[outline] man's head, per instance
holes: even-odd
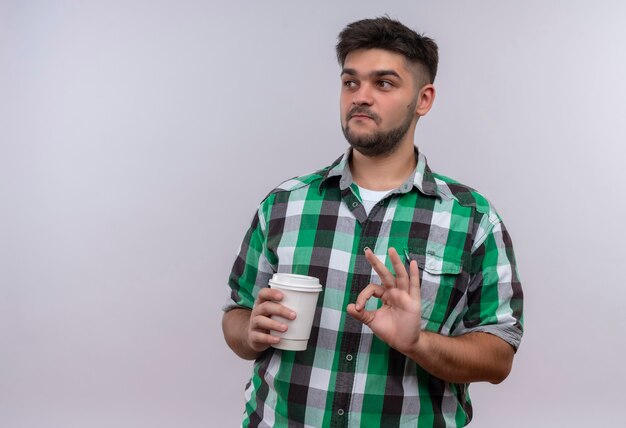
[[[395,52],[401,54],[415,73],[416,84],[420,87],[428,83],[434,83],[438,65],[438,48],[436,43],[431,39],[417,33],[396,20],[386,17],[380,17],[373,19],[365,19],[348,24],[339,35],[336,47],[336,52],[339,65],[343,67],[348,53],[361,49],[380,49]]]
[[[336,48],[338,61],[342,67],[341,122],[345,137],[355,149],[367,156],[383,156],[394,152],[402,141],[412,137],[412,132],[419,117],[427,113],[434,99],[434,88],[432,84],[436,75],[438,59],[437,46],[431,39],[419,35],[399,22],[386,17],[358,21],[348,25],[340,34]]]

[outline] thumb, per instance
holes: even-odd
[[[357,320],[367,325],[369,325],[375,317],[374,312],[365,310],[364,309],[360,310],[360,311],[356,309],[356,305],[352,303],[347,306],[347,310],[348,314]]]

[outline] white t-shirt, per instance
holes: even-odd
[[[374,190],[366,189],[358,185],[359,192],[367,215],[369,215],[373,207],[385,197],[391,190],[376,191]]]

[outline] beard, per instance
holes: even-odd
[[[377,131],[373,133],[365,135],[357,135],[352,132],[348,123],[351,117],[356,114],[363,114],[367,115],[378,124],[381,120],[380,116],[370,111],[365,107],[356,106],[350,110],[346,116],[346,126],[341,125],[344,136],[352,148],[358,151],[365,156],[372,157],[380,157],[392,154],[398,147],[402,139],[408,131],[414,118],[414,113],[417,102],[417,99],[408,106],[407,115],[403,121],[398,127],[385,131]]]

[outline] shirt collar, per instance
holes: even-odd
[[[427,163],[426,157],[415,146],[414,152],[417,162],[416,168],[403,184],[397,189],[393,193],[407,193],[414,187],[423,194],[431,196],[439,196],[438,188],[431,171]],[[349,160],[353,150],[351,146],[345,153],[332,164],[324,175],[319,186],[320,193],[323,186],[327,184],[333,177],[339,178],[339,186],[341,190],[347,189],[354,183],[349,165]]]

